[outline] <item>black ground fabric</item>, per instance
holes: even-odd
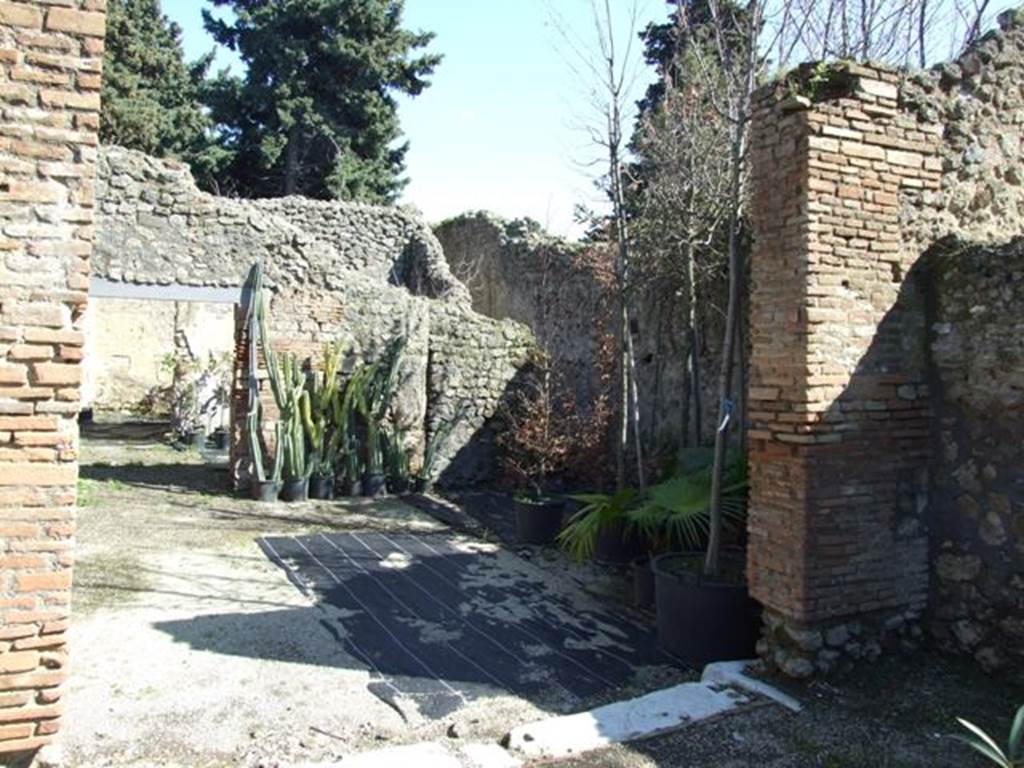
[[[642,671],[676,666],[676,662],[658,650],[653,630],[594,604],[577,591],[550,584],[551,577],[503,550],[436,534],[361,532],[264,538],[262,548],[302,586],[331,608],[331,629],[348,654],[367,666],[373,677],[373,692],[387,701],[389,695],[416,699],[435,716],[441,717],[486,691],[510,693],[541,704],[557,702],[567,706],[608,694],[635,683]]]

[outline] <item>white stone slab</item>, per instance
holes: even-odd
[[[582,713],[548,719],[513,729],[508,736],[508,749],[530,759],[563,757],[587,752],[611,745],[647,737],[721,714],[749,701],[746,697],[732,689],[717,690],[713,685],[702,683],[687,683],[630,700],[619,702]]]
[[[784,707],[794,712],[799,712],[803,709],[799,701],[765,682],[752,677],[747,674],[748,667],[757,662],[752,661],[734,661],[718,662],[706,665],[702,675],[702,682],[735,687],[748,691],[772,700]]]
[[[419,768],[463,768],[461,761],[448,752],[443,745],[432,743],[424,743],[376,750],[344,758],[338,768]]]
[[[487,744],[472,743],[461,746],[460,751],[464,765],[468,768],[520,768],[522,761],[518,759],[500,746],[496,744]]]

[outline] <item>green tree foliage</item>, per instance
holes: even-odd
[[[207,100],[219,130],[219,140],[229,159],[218,177],[220,191],[254,198],[298,194],[316,198],[382,202],[393,201],[405,183],[401,177],[407,145],[397,143],[401,136],[395,94],[419,95],[429,84],[427,79],[441,60],[439,55],[415,53],[429,44],[434,35],[402,28],[403,0],[210,0],[214,6],[232,9],[234,17],[224,21],[205,11],[205,25],[218,42],[237,52],[248,68],[243,77],[222,73],[208,85]]]
[[[180,28],[162,14],[159,0],[109,0],[100,135],[102,142],[139,150],[155,156],[173,156],[192,162],[199,162],[207,147],[208,120],[200,103],[200,86],[210,61],[209,56],[190,66],[185,61]]]

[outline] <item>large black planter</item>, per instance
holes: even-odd
[[[430,488],[430,484],[426,478],[418,477],[414,479],[412,486],[412,492],[418,494],[423,494],[429,492]]]
[[[521,543],[537,545],[547,545],[552,544],[562,528],[564,513],[564,501],[539,501],[517,500],[515,506],[517,537]]]
[[[655,577],[650,557],[646,555],[635,559],[632,564],[633,588],[633,600],[636,607],[649,609],[654,607],[655,599]]]
[[[384,474],[366,473],[363,475],[362,488],[364,496],[373,498],[381,496],[386,493],[386,478]]]
[[[315,474],[310,478],[309,489],[309,497],[316,500],[326,500],[333,499],[335,478],[333,474],[329,475],[321,475]]]
[[[229,446],[228,432],[223,429],[217,429],[212,433],[212,438],[215,449],[221,451],[226,450]]]
[[[254,500],[266,503],[276,502],[281,492],[281,482],[269,481],[261,482],[254,479],[252,483],[252,496]]]
[[[360,480],[348,482],[345,487],[346,493],[345,495],[349,497],[358,497],[362,496],[362,481]]]
[[[665,650],[697,668],[714,661],[745,659],[754,657],[759,630],[758,605],[750,598],[744,579],[712,581],[703,576],[700,569],[703,554],[664,554],[653,561],[659,645]]]
[[[303,502],[308,499],[309,483],[309,478],[304,478],[300,479],[288,480],[284,482],[281,494],[282,500],[289,502]]]
[[[618,564],[628,563],[638,556],[641,550],[639,538],[633,533],[626,531],[625,520],[616,520],[598,533],[594,543],[594,560],[605,563]]]

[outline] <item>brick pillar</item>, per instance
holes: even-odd
[[[752,146],[754,252],[752,257],[750,418],[751,508],[748,570],[752,594],[766,606],[762,655],[789,675],[805,676],[829,670],[842,656],[874,656],[894,642],[910,645],[919,633],[916,623],[927,597],[927,539],[925,527],[929,418],[923,313],[914,278],[918,254],[901,228],[901,208],[939,185],[938,131],[900,112],[897,75],[884,70],[848,65],[826,73],[809,68],[759,95]]]
[[[67,668],[65,637],[69,619],[77,455],[77,415],[83,340],[80,324],[87,297],[89,261],[93,237],[93,184],[100,102],[99,94],[106,0],[0,0],[0,353],[0,764],[47,744],[58,730]]]

